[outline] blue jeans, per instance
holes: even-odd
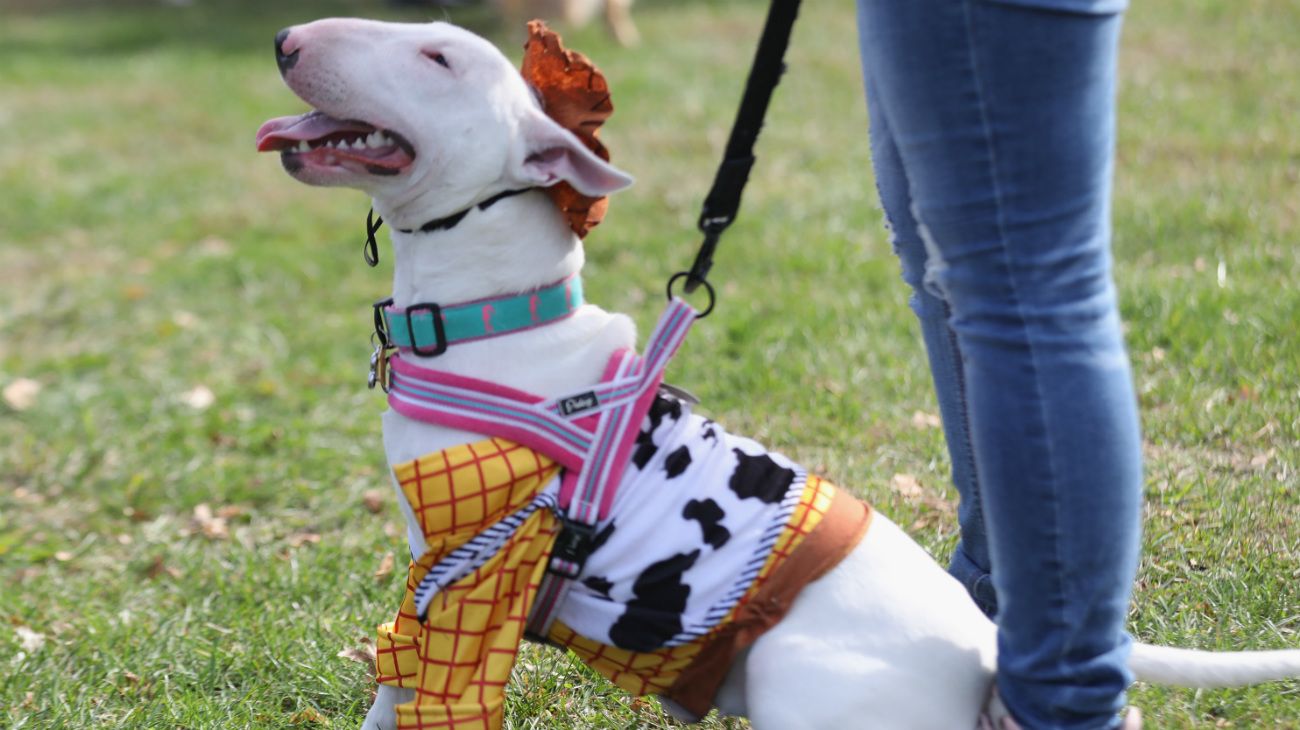
[[[1125,665],[1131,641],[1123,628],[1138,557],[1142,476],[1138,417],[1111,271],[1109,205],[1113,156],[1116,55],[1123,0],[858,0],[861,46],[879,191],[927,348],[958,492],[961,539],[950,569],[998,624],[998,687],[1008,707],[1025,729],[1112,728],[1131,677]]]

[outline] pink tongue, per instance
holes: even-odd
[[[316,110],[302,115],[281,117],[269,120],[260,127],[256,136],[256,147],[259,152],[278,150],[289,144],[300,141],[309,141],[319,139],[333,133],[350,131],[368,133],[374,131],[374,127],[358,122],[351,122],[335,119]]]

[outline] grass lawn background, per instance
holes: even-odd
[[[333,13],[429,20],[441,11],[396,11],[378,0],[89,4],[0,0],[0,389],[28,378],[41,386],[32,399],[12,389],[0,404],[0,728],[356,727],[368,704],[366,668],[341,656],[397,607],[404,545],[379,446],[381,398],[363,388],[370,301],[387,293],[390,256],[373,272],[360,261],[365,198],[353,191],[311,189],[288,180],[274,156],[255,155],[252,134],[265,118],[304,110],[277,77],[270,42],[279,27]],[[1300,316],[1300,45],[1300,6],[1291,0],[1147,0],[1133,4],[1126,28],[1115,214],[1117,274],[1141,402],[1148,456],[1145,550],[1130,627],[1143,640],[1219,649],[1300,647],[1300,349],[1295,332]],[[954,540],[953,494],[917,328],[883,231],[871,181],[851,4],[810,1],[803,12],[738,224],[725,236],[714,275],[722,290],[718,310],[698,327],[669,376],[702,396],[708,413],[856,489],[945,560]],[[757,1],[646,2],[635,11],[645,42],[633,51],[616,48],[598,27],[564,34],[608,73],[617,110],[603,135],[617,163],[639,178],[588,241],[589,299],[652,324],[666,276],[687,264],[697,242],[692,225],[728,131],[764,11]],[[517,670],[509,728],[673,728],[654,704],[627,699],[563,656],[530,648]],[[1195,692],[1138,686],[1132,694],[1153,728],[1300,727],[1300,686],[1293,682],[1235,691]],[[519,39],[475,8],[444,13],[498,40],[517,59]],[[397,572],[377,579],[387,555],[397,556]]]

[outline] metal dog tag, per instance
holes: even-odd
[[[372,390],[378,385],[387,393],[389,387],[388,374],[388,365],[389,349],[382,344],[377,344],[371,356],[367,381],[368,388]]]

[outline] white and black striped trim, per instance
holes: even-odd
[[[761,537],[753,555],[726,594],[707,610],[703,621],[687,627],[666,642],[665,646],[677,646],[689,643],[708,634],[724,620],[754,583],[801,500],[806,485],[807,475],[805,470],[795,465],[795,477],[781,503],[779,512],[775,514]]]
[[[522,524],[539,509],[556,510],[556,481],[527,505],[499,521],[454,550],[433,566],[429,570],[414,590],[414,597],[418,617],[423,622],[427,617],[427,609],[433,598],[440,592],[484,565],[511,539]]]

